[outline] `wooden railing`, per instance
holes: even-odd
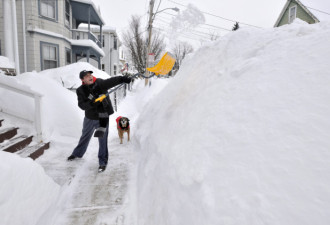
[[[42,140],[42,131],[41,110],[41,98],[44,96],[32,90],[27,90],[27,88],[25,87],[12,86],[8,84],[3,83],[2,84],[0,80],[0,87],[4,88],[10,91],[30,97],[34,99],[35,105],[34,120],[34,124],[36,132],[36,136],[37,142],[41,142]],[[26,120],[32,120],[29,118],[24,118],[16,112],[15,111],[10,109],[11,108],[5,108],[2,106],[0,106],[0,111]]]

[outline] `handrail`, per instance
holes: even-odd
[[[101,46],[101,45],[100,41],[92,31],[77,29],[71,29],[72,33],[72,38],[75,40],[81,40],[80,39],[87,40],[91,40],[96,43],[100,48]],[[77,34],[83,34],[83,37],[81,37],[79,36],[79,39],[77,37]],[[87,34],[87,36],[84,36],[84,34]]]
[[[0,82],[0,87],[6,88],[6,89],[29,97],[34,98],[35,104],[34,124],[35,125],[36,133],[36,138],[37,142],[42,142],[42,132],[41,113],[41,98],[44,96],[32,90],[29,90],[25,87],[24,86],[20,89],[16,87],[6,84]],[[7,112],[10,114],[16,113],[14,112]],[[27,119],[25,118],[24,118],[22,119]]]

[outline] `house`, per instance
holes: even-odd
[[[287,0],[287,1],[276,22],[274,26],[274,27],[278,27],[283,25],[292,23],[296,17],[310,24],[312,24],[320,22],[318,18],[304,5],[298,0]]]
[[[0,4],[0,12],[3,12],[0,18],[0,55],[8,57],[11,61],[15,62],[17,73],[24,72],[37,71],[64,66],[77,61],[82,58],[86,58],[88,62],[93,58],[97,63],[99,68],[101,68],[101,58],[105,55],[101,47],[102,39],[99,39],[90,29],[91,25],[97,25],[101,35],[104,22],[94,4],[91,0],[30,0],[26,1],[2,0]],[[78,29],[80,24],[87,24],[88,30],[82,30]]]
[[[118,38],[118,36],[115,28],[107,26],[104,26],[102,30],[102,38],[101,35],[100,30],[94,27],[91,28],[91,31],[97,36],[99,40],[103,39],[102,40],[101,46],[104,53],[104,56],[101,61],[101,69],[107,73],[111,76],[115,76],[119,74],[120,73],[121,65],[119,58],[119,48],[121,44]],[[97,67],[96,62],[92,60],[91,64]],[[78,60],[81,61],[86,61],[86,59],[81,59],[83,60]],[[88,28],[84,27],[80,29],[86,29]]]

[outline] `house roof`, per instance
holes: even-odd
[[[280,24],[281,19],[286,11],[286,10],[291,2],[294,1],[308,13],[308,15],[312,17],[315,21],[316,22],[320,22],[320,20],[312,13],[311,13],[309,9],[298,0],[287,0],[287,1],[280,14],[274,26],[274,27],[278,26],[279,22]]]
[[[94,4],[91,0],[71,0],[72,10],[73,17],[76,19],[78,24],[83,23],[88,23],[88,11],[90,7],[91,11],[90,24],[100,25],[104,25],[105,24],[101,16],[99,11],[97,10],[95,5]]]

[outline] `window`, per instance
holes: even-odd
[[[56,0],[40,0],[40,12],[41,16],[42,16],[56,20]]]
[[[71,50],[66,48],[65,51],[66,49],[66,65],[67,65],[71,64],[72,60],[71,59]]]
[[[57,68],[58,66],[58,46],[53,44],[45,43],[41,43],[41,54],[42,70],[54,68]]]
[[[117,50],[117,37],[114,37],[114,50]]]
[[[117,67],[118,66],[114,65],[114,75],[117,75]]]
[[[70,4],[69,0],[65,0],[65,25],[69,27],[70,27]]]
[[[289,21],[287,22],[292,23],[296,17],[296,14],[297,6],[294,6],[290,8],[289,11]]]
[[[105,64],[102,64],[102,71],[105,71]]]
[[[105,45],[105,37],[106,36],[102,35],[102,47],[106,46]],[[98,35],[98,40],[101,41],[101,35]]]

